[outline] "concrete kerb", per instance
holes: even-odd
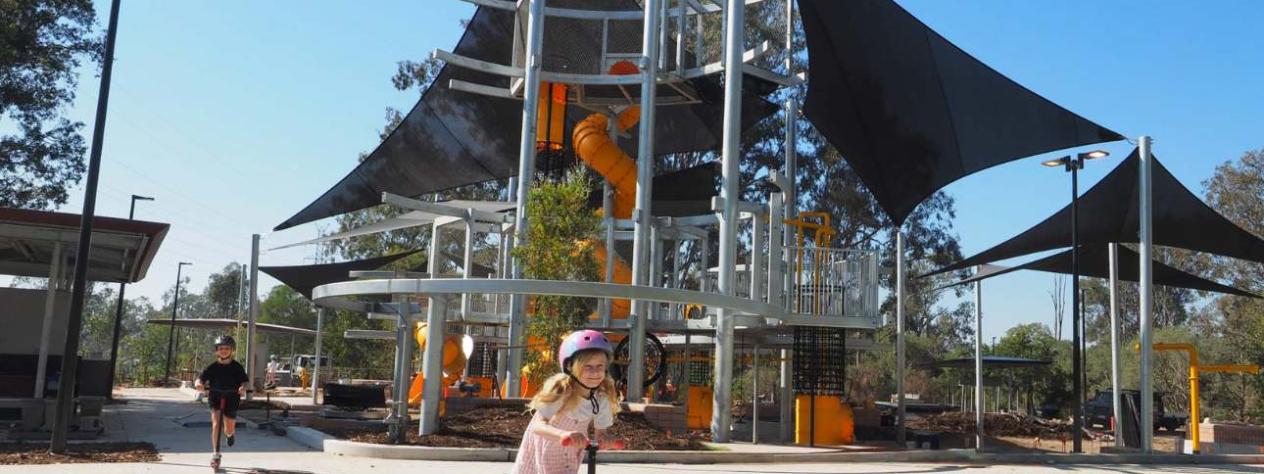
[[[602,463],[731,464],[806,463],[854,462],[1003,464],[1087,464],[1096,465],[1119,464],[1264,464],[1264,455],[1203,455],[1197,456],[1174,454],[1054,454],[1032,453],[978,453],[968,449],[920,451],[825,452],[809,453],[708,451],[604,451],[599,455]],[[325,438],[323,442],[324,451],[333,454],[361,457],[412,460],[513,462],[517,449],[503,448],[455,448],[382,445]]]

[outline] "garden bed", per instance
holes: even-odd
[[[115,442],[111,443],[70,443],[65,454],[49,454],[47,443],[0,443],[0,465],[52,464],[67,463],[114,463],[155,462],[161,459],[152,443],[142,442]]]
[[[516,408],[486,407],[471,410],[442,418],[439,429],[435,435],[418,436],[415,423],[408,431],[406,444],[423,446],[479,448],[517,448],[532,416]],[[609,432],[611,436],[624,441],[627,450],[706,450],[702,441],[687,434],[681,435],[665,432],[649,423],[642,414],[623,412]],[[389,444],[387,429],[385,424],[366,427],[363,423],[353,424],[318,418],[312,418],[306,421],[309,426],[341,439],[374,444]]]

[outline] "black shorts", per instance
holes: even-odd
[[[209,405],[212,410],[219,410],[221,406],[221,401],[223,404],[223,415],[227,418],[235,418],[240,404],[240,395],[236,392],[226,392],[210,391],[208,398]]]

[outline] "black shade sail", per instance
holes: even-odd
[[[445,66],[400,124],[355,169],[317,199],[274,229],[281,229],[380,204],[383,191],[405,196],[416,196],[517,175],[522,112],[522,101],[454,90],[448,86],[453,79],[502,88],[510,86],[507,78],[464,68]],[[717,73],[687,82],[702,103],[658,107],[656,117],[655,152],[661,154],[715,149],[722,136],[723,88]],[[591,62],[593,44],[631,44],[639,51],[641,34],[639,22],[619,22],[625,27],[612,29],[609,37],[602,39],[598,22],[550,18],[543,47],[546,70],[565,72],[582,65],[569,62]],[[453,53],[471,58],[505,65],[512,64],[514,44],[514,12],[480,6],[475,13]],[[777,107],[760,97],[769,90],[767,82],[747,75],[743,103],[743,127],[747,127],[776,111]],[[629,0],[584,1],[570,2],[586,9],[612,8],[630,10],[641,8]],[[567,112],[567,129],[593,112],[569,105]],[[635,156],[635,139],[620,140],[620,144],[630,155]],[[569,2],[550,2],[550,6],[561,6]]]
[[[1153,244],[1180,248],[1264,263],[1264,241],[1220,215],[1181,184],[1157,158],[1153,157],[1151,184]],[[1079,198],[1078,240],[1082,244],[1139,243],[1139,152],[1135,149],[1124,161]],[[1055,214],[1007,241],[931,273],[935,274],[1043,251],[1070,246],[1070,204]]]
[[[805,115],[849,163],[895,223],[902,223],[918,204],[938,190],[964,176],[1006,162],[1059,149],[1122,139],[1121,135],[1073,113],[1014,82],[949,42],[890,0],[803,0],[799,2],[809,56],[809,86],[804,105]]]
[[[398,260],[416,253],[421,250],[414,250],[387,256],[329,264],[304,265],[296,266],[260,266],[259,270],[273,277],[311,300],[313,288],[325,284],[348,281],[350,272],[357,271],[375,270]]]
[[[1154,260],[1153,265],[1153,282],[1159,285],[1258,298],[1259,296],[1237,288],[1205,279]],[[977,274],[946,286],[967,284],[1020,270],[1033,270],[1065,274],[1071,274],[1071,251],[1067,250],[1059,253],[1017,266],[1009,267],[993,266]],[[1083,276],[1109,279],[1109,254],[1107,244],[1090,245],[1079,247],[1079,274]],[[1118,246],[1119,263],[1118,276],[1121,281],[1137,282],[1139,278],[1139,254],[1125,246]]]

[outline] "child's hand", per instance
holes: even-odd
[[[564,446],[582,446],[587,444],[587,438],[582,432],[572,431],[567,431],[562,434],[561,443]]]

